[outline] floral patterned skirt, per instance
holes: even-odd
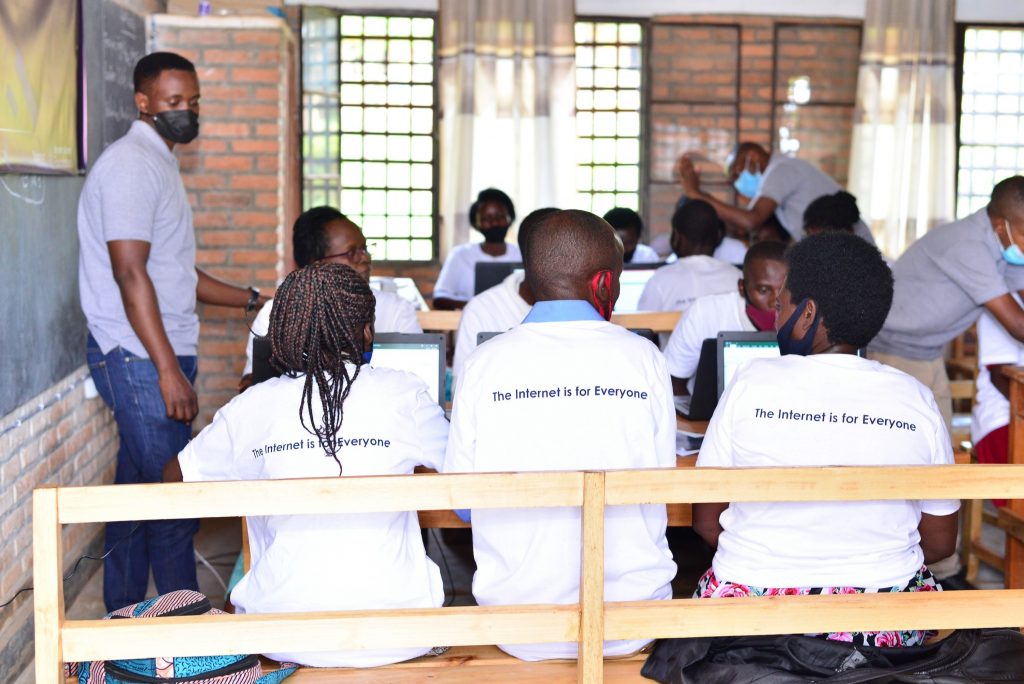
[[[718,580],[712,567],[699,580],[694,598],[716,598],[744,596],[808,595],[935,591],[942,591],[927,567],[922,566],[915,576],[904,586],[898,586],[878,588],[834,587],[765,588]],[[883,647],[918,646],[935,633],[930,631],[909,630],[904,631],[854,632],[837,632],[808,635],[837,641],[849,642],[857,645]]]

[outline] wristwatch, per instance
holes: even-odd
[[[260,290],[250,285],[248,289],[251,294],[245,307],[245,312],[250,312],[254,310],[259,302],[260,294]]]

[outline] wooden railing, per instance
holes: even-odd
[[[633,329],[650,329],[657,333],[671,333],[680,318],[680,312],[648,312],[644,313],[612,314],[612,322]],[[445,332],[457,330],[461,316],[461,311],[450,311],[431,310],[417,312],[417,317],[422,330]]]

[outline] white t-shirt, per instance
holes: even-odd
[[[443,604],[444,592],[439,569],[425,554],[416,510],[384,513],[251,517],[247,518],[252,567],[231,593],[238,613],[261,613],[435,607]],[[300,422],[299,410],[304,378],[279,377],[259,384],[232,399],[178,456],[184,481],[257,480],[339,476],[338,467]],[[363,366],[344,404],[344,418],[339,438],[353,441],[339,450],[344,476],[411,474],[415,466],[441,467],[449,427],[443,413],[420,379],[406,372]],[[324,667],[368,667],[405,660],[427,653],[428,648],[265,654],[274,659]]]
[[[738,292],[734,292],[702,297],[696,300],[685,315],[681,317],[670,337],[664,351],[668,368],[671,375],[678,378],[688,378],[687,386],[690,393],[693,392],[696,371],[703,342],[708,338],[716,338],[720,331],[755,331],[755,327],[745,312],[746,302]]]
[[[729,237],[724,237],[723,240],[715,250],[712,257],[733,265],[742,266],[748,248],[744,242],[735,238]]]
[[[662,260],[656,251],[651,247],[642,243],[638,243],[633,254],[632,258],[628,263],[634,264],[649,263],[660,263]]]
[[[675,419],[669,376],[660,352],[647,341],[610,322],[586,320],[523,324],[479,347],[468,359],[456,388],[449,441],[444,468],[446,472],[538,471],[674,467],[675,461]],[[579,595],[581,529],[579,508],[512,509],[476,509],[472,511],[473,542],[477,569],[473,582],[473,594],[480,605],[576,603]],[[606,509],[605,601],[670,599],[675,566],[665,538],[667,520],[665,505],[614,506]],[[523,660],[577,658],[577,643],[500,645],[503,650]],[[623,655],[641,648],[648,640],[605,642],[605,655]],[[518,392],[553,391],[558,397],[516,398]],[[608,389],[633,392],[628,397],[596,392]]]
[[[512,273],[501,283],[473,297],[463,309],[455,341],[455,349],[452,367],[453,377],[457,379],[461,374],[464,363],[477,346],[477,334],[483,332],[503,332],[519,325],[532,308],[519,296],[519,288],[525,277],[525,273]]]
[[[953,464],[949,435],[930,390],[907,374],[877,362],[846,354],[820,354],[807,357],[792,355],[769,359],[755,359],[744,364],[726,389],[711,420],[698,457],[697,467],[928,465]],[[723,529],[712,565],[718,579],[762,587],[886,587],[906,584],[924,563],[918,527],[922,513],[942,516],[957,512],[960,501],[891,501],[787,503],[731,503],[720,519]]]
[[[479,262],[521,262],[522,258],[518,245],[506,242],[506,253],[500,256],[494,257],[484,252],[480,243],[467,243],[454,248],[448,256],[441,269],[434,287],[433,298],[446,298],[458,301],[467,301],[473,297],[475,281],[475,265]]]
[[[979,319],[977,325],[979,368],[976,384],[977,391],[972,412],[971,431],[971,439],[975,444],[993,431],[1009,424],[1010,408],[1009,400],[992,384],[987,365],[1004,364],[1016,365],[1024,364],[1024,346],[1010,335],[992,315],[986,311]]]
[[[394,293],[372,289],[376,301],[374,327],[376,332],[422,333],[415,310],[411,303]],[[267,301],[254,318],[246,344],[246,361],[242,375],[252,373],[254,335],[264,336],[268,332],[273,299]]]
[[[685,312],[696,299],[703,296],[731,292],[736,290],[738,280],[743,277],[741,271],[730,264],[709,256],[700,255],[686,257],[658,269],[647,283],[639,299],[639,310],[660,312],[665,311],[676,311]]]

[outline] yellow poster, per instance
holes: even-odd
[[[73,0],[32,0],[28,2],[9,2],[5,0],[0,3],[0,172],[76,173],[78,168],[77,151],[77,2]]]

